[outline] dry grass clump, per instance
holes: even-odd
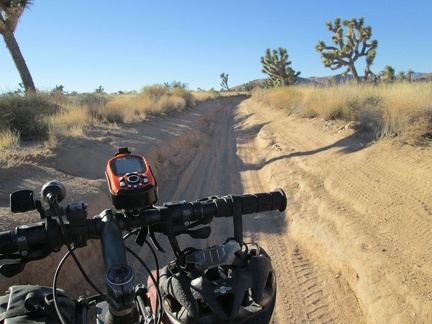
[[[85,104],[84,106],[80,107],[67,106],[63,107],[59,113],[50,117],[49,120],[49,135],[45,142],[45,147],[51,149],[55,149],[58,145],[60,139],[70,137],[78,137],[85,136],[85,130],[93,124],[93,120],[91,116],[88,112],[88,108]]]
[[[186,100],[178,96],[164,95],[164,96],[160,98],[160,99],[155,107],[156,108],[152,113],[156,115],[164,114],[168,114],[177,111],[182,111],[187,106],[186,101]]]
[[[237,91],[221,91],[220,94],[220,96],[225,97],[233,97],[240,96],[244,95],[245,96],[249,95],[249,92]]]
[[[289,114],[294,112],[304,117],[310,118],[319,117],[325,119],[337,119],[349,121],[355,121],[358,127],[372,130],[377,138],[390,137],[397,137],[408,143],[417,144],[428,142],[432,139],[432,83],[405,83],[385,84],[376,86],[369,84],[358,84],[349,83],[325,87],[301,86],[268,90],[258,89],[253,92],[253,98],[267,105],[287,110]]]
[[[20,136],[19,132],[7,129],[0,132],[0,170],[6,168],[7,168],[21,164],[24,158],[24,157],[19,155],[15,153],[20,147]]]
[[[221,93],[216,91],[213,89],[214,90],[204,91],[200,91],[192,92],[194,98],[196,102],[203,102],[208,100],[212,100],[221,97]]]
[[[251,94],[248,92],[228,91],[223,91],[219,92],[213,89],[211,89],[207,91],[196,91],[192,92],[195,102],[202,102],[215,99],[222,97],[244,96],[248,96]]]
[[[85,107],[92,118],[98,122],[117,123],[134,122],[145,119],[150,114],[155,115],[168,114],[176,111],[180,111],[186,108],[195,106],[195,97],[187,90],[180,87],[176,87],[170,90],[166,85],[155,84],[151,86],[147,86],[142,89],[140,93],[122,94],[109,96],[106,102],[95,100],[85,103]]]
[[[303,93],[292,87],[283,87],[285,88],[265,89],[256,89],[252,92],[253,94],[253,98],[255,98],[266,105],[281,109],[285,109],[291,113],[297,111],[301,102],[303,95]]]
[[[0,132],[0,150],[5,149],[15,148],[19,147],[20,141],[20,134],[16,131],[12,131],[8,129],[7,130]]]
[[[383,106],[383,115],[382,136],[397,136],[411,144],[424,144],[432,140],[432,83],[407,84],[397,84],[387,87],[383,93],[384,101]]]
[[[147,86],[142,89],[141,94],[145,97],[151,100],[155,103],[156,103],[160,100],[162,96],[169,92],[169,88],[167,86],[159,84],[155,84],[151,86]]]
[[[145,106],[146,113],[157,115],[164,114],[168,114],[175,111],[181,111],[186,108],[195,106],[195,100],[193,95],[187,90],[183,88],[179,87],[175,87],[171,89],[165,85],[160,85],[156,84],[151,86],[145,87],[142,90],[140,94],[142,102]]]
[[[184,99],[186,107],[191,108],[195,107],[195,100],[193,94],[187,90],[183,88],[179,87],[174,87],[168,94],[171,96],[178,97]]]
[[[63,108],[60,113],[51,117],[50,120],[50,135],[61,137],[75,137],[84,136],[85,129],[91,125],[93,121],[88,111],[88,106],[77,107],[73,107],[69,106]]]

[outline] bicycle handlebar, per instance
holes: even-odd
[[[122,230],[128,229],[130,230],[158,224],[165,224],[168,220],[176,224],[186,225],[194,221],[210,219],[214,217],[230,217],[240,210],[242,215],[269,211],[274,210],[284,211],[288,203],[284,191],[279,188],[272,192],[249,194],[238,196],[232,195],[220,197],[215,196],[192,202],[172,202],[166,203],[161,206],[156,206],[140,211],[139,215],[128,216],[116,211],[114,215]],[[106,210],[92,219],[86,219],[74,223],[70,221],[66,224],[66,232],[63,234],[60,226],[57,221],[48,218],[44,221],[28,225],[20,225],[13,230],[0,232],[0,255],[11,255],[19,251],[21,257],[31,260],[40,259],[55,251],[59,251],[62,245],[69,239],[76,244],[86,245],[87,239],[99,239],[104,215],[111,210]],[[73,209],[82,208],[75,205],[66,206],[65,213],[73,213]],[[79,204],[83,209],[85,204]]]

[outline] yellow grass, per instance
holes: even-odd
[[[157,84],[148,87],[144,87],[140,93],[116,95],[112,97],[105,107],[98,112],[102,118],[111,123],[115,118],[112,118],[116,112],[117,122],[131,122],[145,119],[147,115],[151,114],[155,115],[166,114],[176,111],[180,111],[188,107],[193,107],[195,104],[194,96],[187,90],[180,88],[174,88],[170,92],[166,86]]]
[[[0,169],[7,168],[11,167],[15,165],[19,165],[22,161],[23,157],[16,154],[10,154],[11,150],[19,148],[20,142],[20,134],[16,131],[5,130],[0,133]]]
[[[168,114],[175,111],[182,111],[186,106],[186,100],[180,97],[176,96],[173,96],[163,95],[158,102],[157,106],[157,110],[154,111],[154,114],[160,114],[158,113]]]
[[[326,87],[300,86],[274,89],[268,90],[258,89],[253,92],[253,98],[267,105],[287,110],[287,114],[296,113],[304,117],[319,117],[325,119],[341,119],[349,121],[355,121],[359,127],[369,128],[374,131],[377,137],[398,137],[411,144],[418,144],[432,138],[432,83],[428,83],[405,83],[385,84],[376,86],[369,84],[345,84]]]
[[[20,141],[20,136],[18,132],[9,130],[8,129],[0,133],[0,150],[19,147]]]
[[[192,92],[193,95],[196,102],[203,102],[209,100],[215,99],[220,97],[221,95],[219,92],[215,91],[198,91],[196,92]]]
[[[50,134],[59,137],[76,137],[83,136],[85,128],[89,126],[92,122],[90,115],[88,113],[86,105],[79,108],[71,107],[64,107],[60,113],[51,117],[49,122],[50,126]]]

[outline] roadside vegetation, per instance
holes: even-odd
[[[100,86],[94,93],[72,94],[63,94],[63,87],[59,86],[50,92],[38,92],[24,95],[19,91],[0,96],[0,160],[7,158],[9,150],[19,148],[23,141],[35,140],[50,149],[54,149],[62,138],[85,136],[87,129],[102,124],[115,124],[144,121],[149,115],[164,115],[192,108],[200,102],[226,96],[238,95],[238,92],[223,93],[214,90],[194,92],[187,90],[187,85],[175,82],[162,85],[158,84],[145,87],[138,93],[105,94]]]
[[[290,87],[267,89],[256,88],[253,92],[252,98],[266,105],[286,110],[288,114],[295,114],[307,118],[320,118],[324,120],[341,120],[353,123],[356,128],[373,131],[377,139],[386,138],[397,138],[408,144],[415,145],[431,145],[432,139],[432,82],[401,82],[377,85],[353,82],[343,84],[318,87],[305,85]]]

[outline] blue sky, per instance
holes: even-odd
[[[57,85],[63,85],[66,91],[92,92],[101,85],[108,92],[141,90],[144,86],[176,80],[188,83],[191,90],[199,88],[220,90],[220,73],[229,74],[229,85],[234,86],[267,76],[261,72],[260,57],[264,55],[266,48],[286,47],[294,70],[301,71],[301,77],[334,75],[340,73],[323,67],[320,56],[315,50],[315,46],[320,39],[330,44],[331,33],[326,30],[325,23],[339,16],[343,19],[365,16],[365,24],[372,26],[372,39],[378,40],[379,44],[372,70],[377,73],[387,65],[392,65],[397,72],[411,69],[417,72],[432,72],[432,18],[432,1],[365,0],[361,1],[277,0],[172,0],[158,1],[136,0],[123,1],[85,0],[66,1],[58,0],[34,0],[33,5],[23,15],[15,34],[36,86],[41,90],[51,90]],[[4,42],[0,49],[0,93],[17,89],[21,80]],[[363,72],[362,64],[358,64],[359,74]]]

